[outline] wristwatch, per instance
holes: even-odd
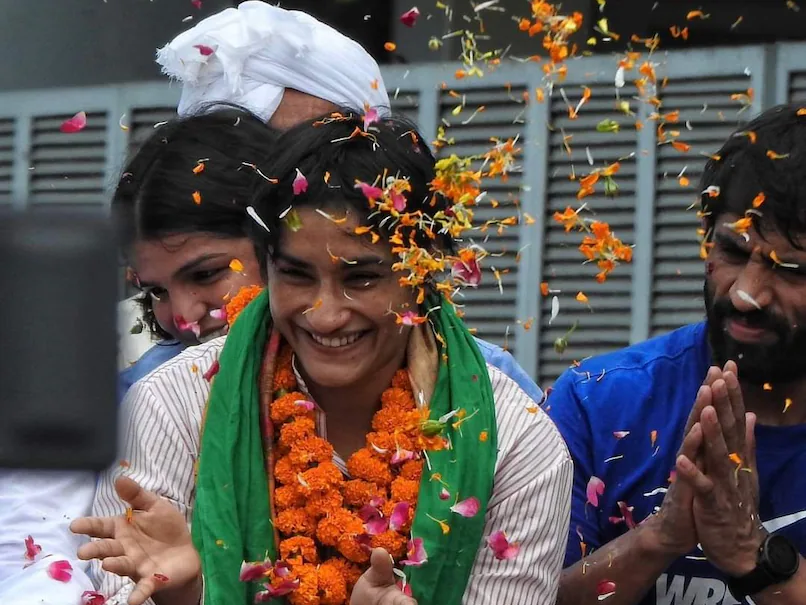
[[[798,571],[800,556],[796,547],[784,535],[774,534],[768,534],[760,546],[758,553],[757,565],[752,571],[740,577],[728,579],[728,587],[734,598],[741,599],[759,592],[770,586],[787,581]]]

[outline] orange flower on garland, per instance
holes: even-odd
[[[417,410],[406,370],[397,371],[390,387],[381,395],[381,408],[373,419],[374,432],[367,435],[367,445],[353,454],[346,462],[352,479],[346,480],[333,461],[333,446],[315,433],[315,406],[297,390],[290,349],[286,346],[279,352],[274,378],[274,396],[269,411],[274,430],[273,504],[276,510],[275,527],[279,533],[278,560],[253,577],[265,583],[264,596],[286,596],[290,605],[347,605],[354,586],[368,562],[372,547],[383,547],[398,559],[406,556],[423,467],[423,450],[444,448],[444,440],[437,434],[423,435],[427,410]],[[338,555],[319,564],[334,552]]]
[[[237,294],[228,301],[225,308],[227,323],[231,327],[243,309],[263,291],[263,287],[259,286],[245,286],[239,290]]]

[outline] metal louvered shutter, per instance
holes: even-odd
[[[788,91],[788,101],[792,103],[801,103],[806,102],[806,72],[801,71],[799,72],[793,72],[789,74]]]
[[[650,335],[655,336],[703,319],[703,262],[699,255],[699,240],[697,234],[699,223],[696,213],[699,207],[700,180],[707,156],[715,153],[746,117],[752,114],[749,109],[737,115],[739,104],[729,98],[732,94],[746,91],[751,86],[749,77],[739,74],[692,79],[672,78],[660,94],[665,108],[681,110],[677,128],[680,132],[680,140],[692,145],[690,152],[682,153],[668,144],[660,146],[657,151],[655,215],[655,234],[653,256],[652,302],[650,324]],[[682,171],[691,183],[685,187],[680,185],[678,177]]]
[[[601,285],[594,280],[598,270],[595,263],[583,264],[584,258],[578,248],[584,236],[577,231],[567,232],[552,216],[570,206],[575,211],[583,201],[587,206],[582,216],[609,223],[612,233],[627,245],[634,243],[634,215],[636,200],[636,168],[634,158],[630,157],[636,150],[635,117],[614,113],[614,90],[611,82],[585,80],[578,82],[591,88],[591,97],[574,120],[570,118],[567,104],[557,89],[552,98],[545,225],[543,281],[548,282],[550,290],[560,290],[560,314],[550,325],[552,294],[542,300],[539,352],[539,383],[547,387],[574,361],[626,346],[630,339],[630,287],[632,264],[620,264]],[[618,194],[611,198],[605,197],[602,179],[596,184],[596,194],[585,197],[581,203],[577,198],[580,177],[619,160],[621,170],[613,177],[619,188]],[[579,324],[563,354],[558,354],[553,347],[555,339],[564,335],[577,320]],[[597,132],[596,127],[602,119],[613,119],[619,123],[619,131],[615,133]],[[580,99],[583,88],[564,83],[563,87],[572,105]],[[580,290],[588,296],[592,312],[574,299]],[[621,98],[631,99],[636,92],[627,87],[621,90]],[[540,297],[539,284],[534,284],[535,295]],[[588,151],[595,164],[589,165]]]
[[[483,232],[474,230],[467,240],[458,243],[462,247],[476,242],[490,254],[483,262],[484,273],[479,287],[463,289],[455,302],[463,307],[465,323],[477,336],[514,352],[512,331],[524,328],[516,324],[516,304],[518,283],[516,258],[518,251],[520,226],[508,226],[499,232],[498,227],[492,226]],[[497,137],[502,141],[518,136],[523,130],[517,119],[523,112],[523,105],[518,101],[523,91],[504,87],[476,88],[464,91],[460,99],[447,92],[441,94],[439,102],[440,116],[443,124],[450,124],[446,134],[456,142],[440,150],[439,157],[479,155],[489,150],[493,144],[490,138]],[[517,204],[522,180],[520,172],[512,172],[505,183],[496,178],[483,181],[480,189],[488,193],[473,209],[475,226],[482,226],[486,221],[519,215]],[[463,102],[465,106],[459,114],[453,116],[453,110]],[[517,147],[522,147],[528,143],[520,136]],[[479,106],[484,106],[484,110],[471,115]],[[476,162],[472,169],[477,170],[482,163]],[[496,278],[493,269],[500,274],[500,282]]]
[[[14,133],[15,121],[10,118],[6,119],[0,119],[0,205],[11,203],[11,184],[14,153]]]
[[[419,96],[417,91],[408,91],[397,88],[394,92],[390,91],[390,99],[391,109],[396,113],[402,115],[416,124],[418,118]]]
[[[176,109],[173,105],[164,107],[138,107],[133,109],[131,115],[131,120],[129,126],[128,151],[128,158],[131,158],[154,131],[155,127],[159,124],[163,123],[176,117]]]
[[[72,207],[97,207],[106,203],[106,154],[107,116],[105,112],[87,113],[87,126],[80,132],[70,134],[60,133],[60,127],[64,120],[69,119],[70,115],[53,115],[35,116],[31,123],[31,134],[29,184],[29,204],[34,207],[51,204],[68,205]]]

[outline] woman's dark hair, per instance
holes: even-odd
[[[113,197],[112,212],[124,255],[128,257],[133,244],[138,241],[159,239],[177,233],[205,233],[224,238],[240,238],[249,236],[249,219],[246,210],[257,180],[262,178],[255,167],[274,152],[277,133],[260,119],[242,108],[217,104],[215,109],[207,108],[195,115],[175,119],[158,126],[127,163]],[[155,322],[150,297],[139,297],[145,322],[153,333],[164,338],[171,337]]]
[[[411,188],[406,194],[405,212],[411,214],[422,213],[431,217],[440,212],[450,212],[447,199],[431,191],[431,183],[434,178],[435,158],[411,122],[400,116],[385,117],[368,125],[360,114],[343,109],[318,119],[305,122],[282,134],[277,143],[277,153],[271,157],[271,175],[277,183],[261,183],[253,201],[253,205],[268,229],[253,225],[254,237],[258,248],[265,252],[257,256],[264,267],[267,260],[266,251],[271,257],[279,252],[283,230],[282,223],[292,209],[311,208],[355,211],[364,225],[373,228],[380,235],[390,236],[394,230],[389,214],[372,210],[364,193],[355,185],[359,182],[384,188],[383,177],[406,179]],[[453,250],[453,240],[449,234],[435,230],[434,237],[428,236],[423,229],[408,229],[405,239],[413,238],[419,247],[449,253]],[[299,171],[307,181],[307,191],[294,195],[293,185]]]
[[[765,111],[744,127],[734,133],[716,154],[706,164],[701,182],[701,207],[705,215],[707,230],[711,232],[720,214],[727,212],[742,215],[753,206],[753,201],[760,192],[764,194],[763,204],[758,209],[761,216],[753,219],[753,226],[763,235],[765,229],[772,229],[785,235],[793,246],[798,247],[797,238],[806,234],[806,115],[797,106],[781,105]]]

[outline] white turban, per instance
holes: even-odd
[[[286,10],[257,0],[251,0],[206,18],[158,51],[157,60],[164,73],[182,82],[183,87],[178,109],[179,115],[186,115],[209,103],[230,102],[245,107],[268,121],[279,105],[285,88],[291,88],[336,104],[360,110],[367,104],[385,115],[389,106],[389,99],[383,83],[378,64],[359,44],[303,12]]]

